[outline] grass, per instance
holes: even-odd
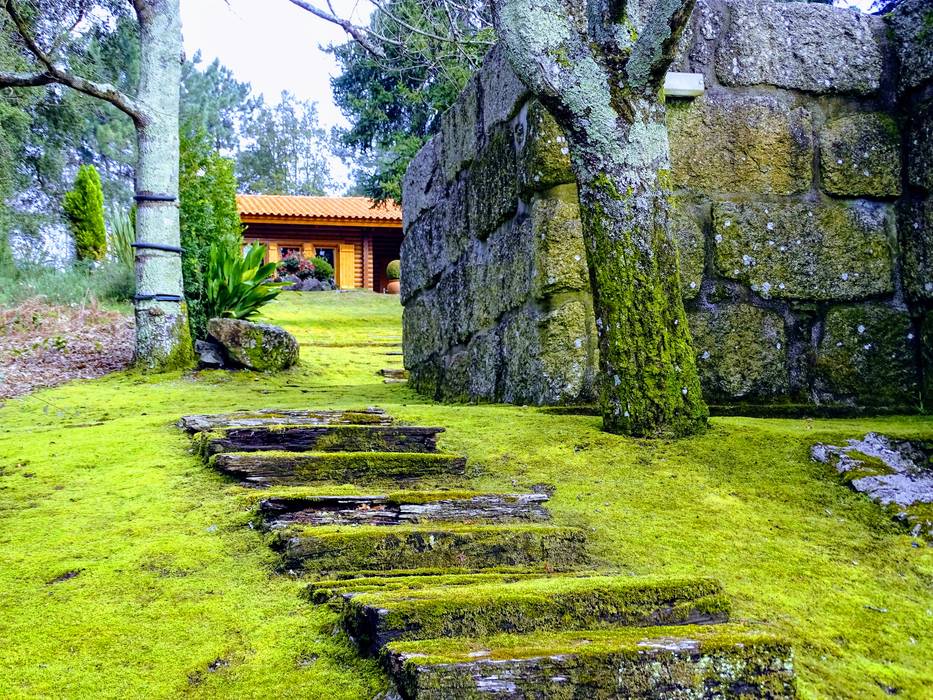
[[[0,413],[0,696],[85,698],[263,697],[372,698],[388,683],[374,661],[361,660],[337,628],[337,612],[301,599],[302,582],[274,572],[275,558],[260,534],[248,527],[255,494],[208,469],[189,451],[190,439],[172,425],[181,414],[262,408],[350,408],[377,405],[405,421],[446,427],[439,449],[470,456],[466,477],[437,477],[422,486],[516,492],[544,482],[557,487],[549,506],[556,525],[585,527],[602,566],[630,575],[716,577],[732,601],[733,619],[792,640],[802,698],[883,697],[893,688],[904,698],[928,698],[933,672],[933,548],[910,537],[877,506],[845,487],[832,468],[809,461],[809,446],[818,441],[837,444],[872,430],[903,438],[933,438],[933,418],[918,416],[835,420],[718,418],[706,435],[677,442],[633,440],[601,433],[598,419],[509,406],[445,406],[426,401],[402,384],[383,384],[376,370],[401,364],[384,345],[400,337],[398,299],[365,293],[284,295],[267,312],[270,320],[291,328],[302,344],[302,361],[294,370],[276,376],[215,372],[150,376],[124,372],[11,400]],[[344,485],[314,493],[374,493],[376,488]]]
[[[29,265],[10,271],[0,271],[0,305],[14,305],[35,297],[41,297],[52,303],[61,304],[82,305],[91,302],[98,302],[107,308],[127,312],[131,311],[130,300],[134,293],[135,282],[132,266],[109,262],[94,268],[81,264],[62,269],[41,265]]]

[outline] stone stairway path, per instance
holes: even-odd
[[[399,425],[380,409],[353,411],[283,411],[273,409],[211,416],[186,416],[179,421],[208,465],[250,487],[276,487],[257,507],[255,521],[281,559],[281,569],[308,577],[307,598],[338,610],[341,625],[363,654],[379,657],[398,689],[390,697],[419,700],[475,698],[662,698],[795,697],[791,648],[780,639],[729,620],[730,604],[718,581],[701,578],[671,579],[602,575],[595,571],[584,530],[552,524],[544,493],[494,493],[437,488],[437,482],[463,481],[466,459],[437,449],[442,428]],[[322,494],[322,487],[348,484],[374,491],[368,495]]]

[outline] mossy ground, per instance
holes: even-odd
[[[260,534],[246,527],[255,504],[248,491],[208,469],[189,450],[190,438],[172,425],[180,415],[267,407],[344,409],[378,404],[405,422],[446,426],[440,449],[469,456],[467,480],[453,477],[423,485],[519,492],[541,482],[558,486],[549,505],[555,524],[587,527],[593,548],[605,565],[633,575],[714,576],[733,600],[733,618],[789,638],[794,644],[802,697],[887,697],[884,687],[896,688],[903,698],[923,698],[933,684],[933,549],[912,538],[879,507],[844,486],[832,468],[809,461],[812,443],[842,444],[871,430],[904,438],[933,439],[933,419],[919,416],[834,420],[714,418],[707,434],[675,442],[634,440],[602,433],[598,417],[553,414],[534,408],[502,406],[442,406],[423,400],[403,384],[383,384],[374,372],[399,358],[385,356],[387,340],[400,335],[398,298],[364,294],[286,294],[269,309],[268,319],[294,332],[303,346],[300,365],[280,375],[213,372],[151,376],[126,372],[9,401],[0,414],[0,697],[249,697],[370,698],[388,684],[375,662],[360,660],[345,637],[335,632],[337,612],[302,600],[303,583],[274,573],[275,559]],[[374,490],[345,487],[313,489],[319,493],[366,493]]]

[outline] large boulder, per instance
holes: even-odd
[[[259,371],[279,371],[292,366],[298,361],[299,347],[297,340],[281,327],[237,319],[215,318],[208,321],[208,333],[222,345],[231,359],[248,368]]]

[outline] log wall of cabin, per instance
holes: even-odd
[[[284,223],[247,223],[243,236],[246,244],[257,242],[267,246],[267,261],[278,261],[280,248],[301,248],[305,257],[312,257],[316,247],[331,248],[335,250],[335,276],[339,285],[343,288],[351,287],[372,289],[381,293],[385,283],[385,271],[374,267],[374,262],[380,260],[386,249],[399,249],[401,238],[401,229],[382,227],[323,226],[319,225]],[[345,256],[352,251],[353,256],[352,273],[352,284],[347,284],[341,277],[341,255]]]

